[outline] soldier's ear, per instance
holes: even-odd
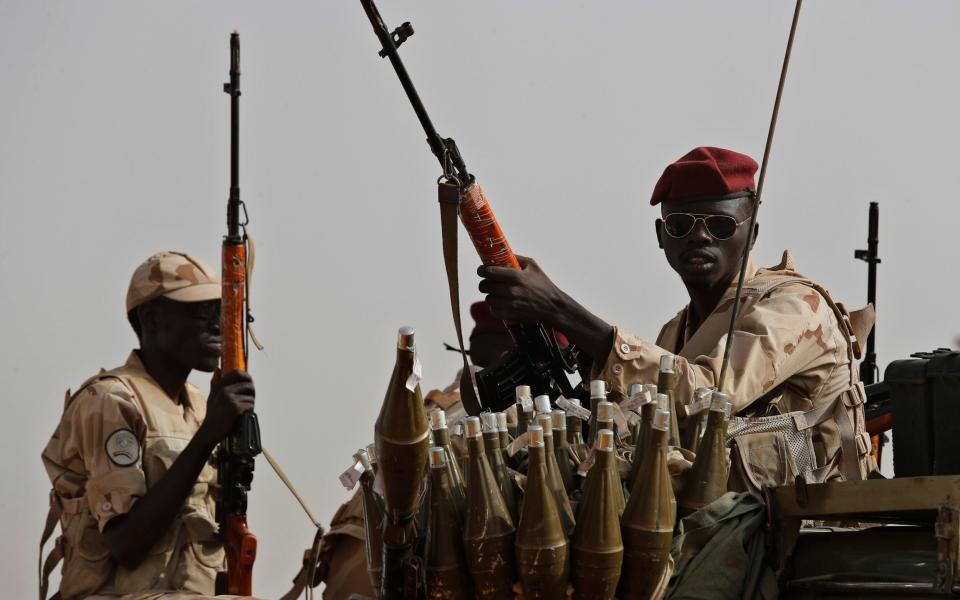
[[[139,325],[139,329],[134,328],[138,334],[141,344],[145,336],[151,336],[157,330],[157,307],[153,301],[149,301],[138,307],[135,311],[134,317],[137,321]]]
[[[655,230],[659,248],[663,250],[662,237],[662,233],[663,223],[662,219],[658,218],[655,221]]]

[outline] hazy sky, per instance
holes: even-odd
[[[217,261],[228,187],[229,101],[220,89],[228,74],[228,32],[239,29],[242,42],[242,196],[248,204],[257,254],[252,301],[265,351],[251,358],[264,441],[325,523],[347,495],[336,480],[357,448],[368,443],[392,366],[397,326],[416,326],[426,389],[448,384],[458,361],[441,343],[455,341],[445,291],[434,181],[440,171],[388,62],[377,57],[379,47],[358,1],[270,2],[0,1],[0,306],[3,310],[0,367],[5,390],[1,537],[12,542],[0,568],[7,598],[35,594],[35,555],[50,485],[38,457],[61,413],[63,393],[97,371],[121,364],[135,340],[122,313],[131,270],[155,250],[180,248]],[[685,303],[684,290],[656,248],[648,197],[663,167],[696,145],[725,145],[760,158],[794,3],[771,0],[655,2],[380,0],[380,10],[391,28],[409,19],[418,33],[400,50],[441,135],[455,137],[517,252],[535,257],[555,282],[603,318],[650,337]],[[790,247],[802,272],[817,279],[850,307],[864,303],[866,268],[852,253],[865,245],[868,201],[881,205],[878,347],[881,364],[955,341],[960,329],[954,306],[960,287],[955,264],[960,124],[958,2],[947,0],[807,1],[804,5],[767,180],[755,258],[768,266]],[[309,521],[261,460],[250,502],[250,526],[260,539],[254,590],[268,599],[284,592],[313,536]],[[465,304],[477,297],[474,251],[461,251]]]

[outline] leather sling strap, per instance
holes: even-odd
[[[458,344],[463,363],[460,382],[460,391],[461,401],[467,414],[475,416],[480,414],[481,408],[472,370],[467,353],[464,348],[460,307],[458,268],[458,213],[461,196],[461,188],[454,182],[438,181],[438,197],[440,209],[443,255],[449,291],[451,309],[456,331]]]
[[[39,589],[39,600],[46,600],[49,586],[49,577],[56,566],[63,558],[64,554],[62,539],[58,538],[46,559],[43,558],[43,548],[52,535],[61,516],[61,508],[55,491],[51,489],[49,497],[49,507],[43,532],[40,541],[38,563]]]
[[[844,407],[843,395],[856,392],[850,389],[830,401],[796,416],[795,422],[799,431],[819,425],[832,418],[837,425],[841,448],[841,453],[838,467],[845,480],[854,481],[862,479],[861,471],[859,465],[859,453],[857,448],[855,432]]]

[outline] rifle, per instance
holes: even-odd
[[[874,457],[878,465],[880,464],[883,445],[889,440],[883,431],[892,427],[891,403],[889,399],[889,390],[884,382],[877,383],[879,371],[875,349],[875,336],[876,326],[874,325],[867,338],[865,355],[860,367],[860,377],[865,386],[866,397],[865,413],[869,412],[873,418],[869,419],[870,425],[867,430],[874,434],[871,437]],[[868,267],[867,294],[867,302],[876,308],[876,287],[877,265],[882,261],[878,256],[878,230],[879,208],[877,202],[870,202],[868,212],[868,224],[867,249],[855,250],[854,257],[867,263]]]
[[[240,198],[238,178],[239,164],[239,141],[240,53],[238,32],[232,32],[230,39],[230,81],[222,87],[231,98],[231,133],[230,186],[227,210],[227,234],[222,241],[222,279],[221,324],[222,341],[221,372],[247,370],[247,325],[251,320],[248,303],[247,221],[245,207]],[[218,481],[221,487],[221,496],[217,504],[217,518],[227,557],[227,572],[217,574],[217,593],[248,596],[252,594],[252,570],[256,555],[257,540],[247,527],[247,496],[252,484],[255,457],[261,452],[259,424],[255,413],[251,411],[239,416],[234,431],[221,443],[217,451]],[[244,217],[241,223],[241,209]]]
[[[855,259],[862,260],[868,264],[867,302],[876,307],[876,286],[877,266],[882,261],[878,256],[878,226],[879,210],[877,202],[870,202],[868,216],[868,249],[855,250]],[[876,327],[874,326],[868,336],[865,356],[860,366],[860,374],[862,382],[868,385],[877,382],[878,369],[875,350],[875,335]]]
[[[561,395],[572,398],[579,395],[566,376],[580,371],[583,353],[573,345],[561,347],[551,329],[541,324],[506,323],[516,347],[492,364],[476,374],[476,389],[473,384],[468,356],[463,351],[463,339],[460,317],[456,249],[456,219],[458,215],[484,265],[490,265],[521,269],[498,223],[482,190],[468,170],[454,139],[441,137],[435,129],[398,53],[398,49],[414,32],[410,22],[405,22],[393,31],[389,31],[372,0],[360,0],[382,47],[378,54],[389,59],[427,137],[427,144],[442,166],[442,173],[438,181],[445,264],[450,292],[451,307],[464,366],[461,378],[461,399],[468,413],[475,416],[483,410],[502,411],[514,403],[516,385],[530,385],[534,395],[547,394],[554,399]]]

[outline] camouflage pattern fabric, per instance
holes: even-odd
[[[858,373],[858,349],[849,319],[822,288],[796,272],[791,254],[785,251],[781,263],[768,269],[759,269],[749,262],[741,307],[736,325],[729,370],[723,391],[730,396],[737,414],[748,417],[775,415],[796,411],[804,412],[839,399],[852,433],[846,447],[855,447],[854,465],[863,479],[875,466],[869,453],[871,444],[865,430],[862,389]],[[617,327],[612,348],[605,361],[594,368],[593,378],[606,380],[611,401],[623,401],[631,384],[657,382],[660,356],[676,353],[679,382],[674,394],[681,405],[687,405],[697,387],[713,387],[718,379],[735,290],[734,281],[714,309],[693,332],[686,326],[689,306],[665,325],[654,344]],[[841,437],[836,419],[830,419],[814,428],[813,443],[820,480],[841,479]],[[766,455],[758,443],[751,458],[758,468],[769,471],[780,469],[780,456]]]
[[[126,300],[126,312],[158,297],[162,296],[181,302],[195,302],[221,299],[221,286],[219,274],[206,263],[196,257],[180,252],[165,251],[153,255],[136,268],[129,284]]]
[[[128,570],[113,561],[100,533],[112,518],[125,514],[163,476],[196,433],[206,413],[206,398],[189,382],[176,399],[169,397],[146,372],[135,351],[122,367],[97,374],[74,394],[68,394],[63,416],[41,457],[53,486],[52,502],[56,504],[63,533],[57,545],[63,548],[63,564],[60,591],[63,600],[93,597],[136,599],[158,598],[171,599],[213,597],[216,572],[225,569],[224,550],[216,534],[214,489],[218,478],[214,464],[205,465],[192,491],[168,531],[136,569]]]

